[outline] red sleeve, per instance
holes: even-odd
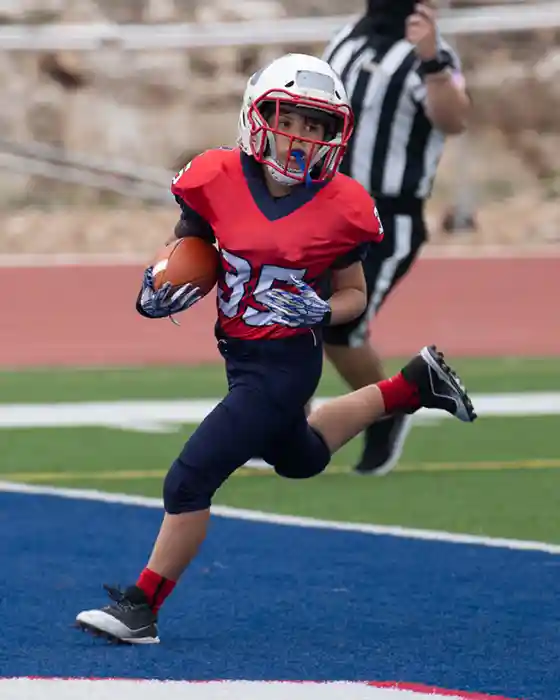
[[[343,213],[348,232],[356,245],[367,243],[379,243],[383,238],[383,229],[374,200],[361,184],[349,177],[339,174],[339,187],[337,199],[339,211]]]
[[[383,229],[375,202],[366,190],[359,183],[354,182],[355,187],[352,188],[351,197],[347,211],[347,215],[349,222],[355,230],[359,242],[365,243],[380,242],[383,238]]]
[[[184,167],[172,180],[171,191],[179,203],[183,203],[210,224],[213,219],[213,213],[206,194],[209,185],[223,170],[224,150],[214,149],[205,152],[197,156]]]

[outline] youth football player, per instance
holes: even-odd
[[[363,247],[381,240],[383,234],[373,200],[360,184],[337,171],[353,128],[352,110],[340,79],[328,64],[313,56],[290,54],[276,60],[249,78],[239,118],[238,148],[209,150],[195,158],[174,180],[171,188],[182,210],[176,236],[199,236],[218,243],[222,266],[217,292],[216,342],[225,361],[229,390],[226,396],[198,427],[169,469],[163,485],[164,517],[153,551],[135,583],[122,591],[108,586],[111,604],[78,613],[78,626],[114,640],[139,644],[158,643],[158,611],[194,557],[205,537],[213,495],[235,470],[256,456],[270,463],[281,478],[307,479],[324,471],[335,451],[383,415],[413,413],[421,407],[444,409],[462,421],[471,422],[477,417],[463,385],[435,347],[424,347],[397,375],[335,399],[306,415],[305,407],[317,388],[323,364],[322,329],[357,318],[366,307],[366,289],[361,261]],[[137,302],[138,312],[155,319],[185,311],[200,298],[199,290],[190,286],[153,290],[152,269],[146,269]],[[328,299],[321,298],[321,281],[328,273],[332,292]]]

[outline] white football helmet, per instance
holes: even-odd
[[[264,165],[275,180],[286,185],[326,181],[336,173],[345,151],[353,129],[353,113],[342,81],[328,63],[316,57],[303,54],[288,54],[275,60],[264,68],[258,71],[249,79],[244,95],[239,120],[238,144],[245,153]],[[296,110],[305,116],[309,116],[323,123],[326,127],[324,140],[302,137],[294,137],[278,128],[280,107]],[[278,160],[275,135],[280,135],[290,139],[288,152],[283,164]],[[296,145],[301,142],[311,144],[306,159],[302,157],[302,149]]]

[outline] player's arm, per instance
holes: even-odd
[[[312,287],[300,278],[292,276],[292,281],[298,293],[280,289],[267,290],[258,300],[276,314],[272,321],[291,327],[310,327],[341,324],[354,319],[365,310],[367,302],[365,281],[361,259],[363,246],[360,246],[335,262],[331,278],[332,294],[329,300],[322,299]]]
[[[189,308],[201,298],[200,291],[190,285],[184,285],[179,288],[172,288],[169,283],[159,290],[155,290],[153,282],[153,270],[151,266],[145,270],[141,288],[138,294],[136,302],[136,310],[140,315],[150,318],[161,318],[170,317]],[[177,239],[192,236],[197,236],[211,243],[216,242],[212,228],[205,219],[186,204],[177,194],[176,199],[181,208],[181,217],[175,227],[174,234],[166,243],[167,245]]]
[[[191,160],[172,180],[171,191],[181,209],[181,216],[175,227],[173,236],[166,243],[170,243],[177,239],[192,236],[200,237],[211,244],[215,243],[214,232],[206,217],[211,217],[211,210],[207,205],[204,188],[221,167],[221,157],[210,151]],[[153,271],[151,266],[145,270],[141,288],[136,303],[136,309],[141,315],[153,318],[169,317],[173,320],[174,315],[189,308],[202,297],[200,289],[190,284],[174,287],[168,282],[156,291],[154,286]]]
[[[192,236],[200,237],[210,243],[215,243],[215,237],[213,229],[207,221],[195,211],[178,196],[174,196],[181,209],[181,216],[175,227],[173,236],[166,243],[170,243],[176,239]]]
[[[329,325],[336,325],[349,322],[358,317],[365,309],[367,305],[367,297],[366,282],[362,262],[365,252],[365,247],[363,244],[336,261],[332,268],[331,275],[331,296],[329,300],[331,311]]]

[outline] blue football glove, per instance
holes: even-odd
[[[311,327],[324,324],[330,320],[331,308],[329,302],[321,299],[310,285],[292,275],[291,281],[298,289],[300,293],[293,293],[285,290],[277,289],[269,290],[260,295],[258,301],[265,306],[275,314],[271,321],[290,327]]]
[[[151,318],[161,318],[170,317],[173,322],[176,323],[172,317],[173,315],[185,310],[202,298],[199,287],[195,287],[191,284],[186,284],[179,287],[173,287],[170,282],[165,283],[159,290],[155,291],[153,280],[153,269],[150,265],[144,272],[142,287],[139,299],[139,304],[145,314]]]

